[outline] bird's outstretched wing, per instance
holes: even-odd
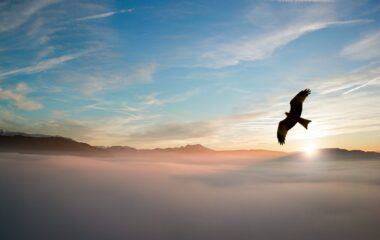
[[[285,139],[288,131],[289,130],[296,125],[296,121],[292,120],[292,119],[288,117],[281,121],[280,121],[278,126],[277,133],[278,142],[282,145],[285,143]]]
[[[291,107],[290,112],[292,115],[297,116],[301,116],[302,110],[302,105],[307,96],[311,93],[310,89],[306,89],[301,91],[290,101],[290,103]]]

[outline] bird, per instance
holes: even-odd
[[[311,89],[305,89],[301,91],[290,101],[290,112],[285,112],[286,118],[279,122],[277,132],[277,138],[280,145],[286,144],[285,143],[285,139],[288,131],[296,125],[296,123],[300,123],[306,129],[308,129],[308,124],[312,121],[307,119],[301,118],[303,103],[307,96],[311,93]]]

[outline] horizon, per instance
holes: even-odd
[[[90,145],[91,147],[102,148],[106,149],[114,147],[131,148],[138,151],[140,150],[144,151],[145,150],[163,150],[178,149],[192,147],[201,147],[214,152],[222,152],[245,151],[258,151],[256,152],[262,151],[283,153],[287,154],[300,153],[304,153],[312,155],[318,154],[322,150],[337,150],[356,151],[371,152],[380,153],[380,151],[373,150],[353,149],[348,149],[335,147],[319,148],[318,147],[300,150],[294,151],[287,151],[275,150],[259,148],[235,149],[215,149],[203,144],[198,143],[182,145],[165,147],[166,148],[137,148],[133,146],[127,145],[92,145],[88,143],[79,141],[75,139],[59,135],[43,135],[36,133],[31,133],[17,132],[7,131],[3,129],[0,129],[0,136],[19,136],[43,138],[47,137],[61,138],[73,141],[79,143],[84,143]]]
[[[46,0],[0,2],[0,128],[11,131],[62,136],[95,146],[128,146],[140,149],[167,148],[198,144],[217,150],[238,150],[261,149],[286,152],[304,151],[310,148],[337,148],[380,152],[380,109],[376,103],[380,101],[380,4],[376,1],[280,1],[146,1],[134,2],[113,1],[101,2]],[[299,123],[289,132],[284,146],[279,145],[276,138],[277,123],[285,118],[285,112],[289,111],[289,102],[300,90],[311,88],[311,95],[304,101],[302,117],[312,120],[307,131]]]

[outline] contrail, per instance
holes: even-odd
[[[96,19],[102,18],[106,18],[112,16],[116,14],[123,13],[130,13],[134,11],[134,8],[129,8],[131,9],[125,9],[117,11],[113,11],[100,14],[88,16],[83,17],[75,19],[74,21],[80,21]]]
[[[368,85],[372,82],[376,81],[376,80],[380,79],[380,77],[375,77],[377,78],[372,79],[369,81],[363,84],[349,90],[343,93],[343,95],[345,95],[352,92],[357,90]]]
[[[332,0],[272,0],[273,2],[286,3],[333,3],[336,1]]]

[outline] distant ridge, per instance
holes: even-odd
[[[0,129],[0,152],[13,152],[22,153],[45,154],[79,155],[100,156],[143,156],[151,154],[153,157],[157,155],[165,156],[170,155],[175,155],[190,156],[195,155],[209,157],[240,158],[259,158],[266,159],[271,158],[279,160],[286,160],[304,158],[307,156],[303,153],[287,153],[278,151],[264,150],[214,150],[199,144],[191,144],[179,147],[147,149],[138,149],[127,146],[118,146],[102,147],[92,146],[86,143],[76,141],[69,138],[58,136],[53,136],[41,134],[33,134],[18,132],[5,131]],[[318,156],[337,159],[380,159],[380,153],[376,152],[369,152],[358,150],[348,150],[337,148],[328,148],[318,150]]]
[[[30,134],[22,132],[18,132],[8,131],[1,129],[0,130],[0,136],[17,136],[34,137],[43,137],[41,138],[48,137],[54,137],[50,135],[38,134]],[[61,137],[59,136],[54,136],[57,137]]]
[[[56,154],[79,155],[88,155],[105,156],[110,154],[103,149],[92,146],[86,143],[78,142],[69,138],[65,138],[60,136],[53,136],[38,134],[30,134],[17,132],[13,132],[1,130],[0,133],[0,152],[13,152],[22,153],[45,154]]]
[[[139,151],[137,149],[132,147],[126,146],[113,146],[109,147],[98,147],[104,149],[110,152],[116,153],[133,152]]]
[[[72,139],[60,136],[53,136],[41,134],[32,134],[20,132],[15,132],[0,130],[0,152],[14,152],[21,153],[44,154],[79,155],[82,156],[86,155],[93,156],[131,156],[131,157],[151,155],[152,157],[157,156],[179,155],[184,156],[201,155],[209,157],[245,158],[264,158],[284,156],[287,153],[267,150],[227,150],[219,151],[208,148],[200,144],[189,144],[184,146],[168,148],[142,149],[138,149],[127,146],[112,146],[106,147],[96,146],[92,146],[86,143],[79,142]]]
[[[216,151],[199,144],[192,144],[194,145],[189,144],[184,146],[171,148],[156,148],[152,150],[155,151],[160,151],[179,152],[183,152],[196,153],[194,152],[201,153],[209,153],[214,152]]]
[[[341,157],[350,158],[359,158],[357,157],[364,158],[380,158],[380,153],[372,151],[353,150],[349,150],[337,148],[327,148],[323,149],[320,149],[320,154],[327,155],[337,156]]]
[[[309,158],[313,158],[315,157],[319,159],[330,160],[360,160],[379,159],[380,161],[380,153],[372,151],[353,150],[349,150],[338,148],[325,148],[321,149],[317,149],[315,156],[307,156],[307,154],[300,152],[295,153],[276,159],[280,161],[285,160],[296,160]]]

